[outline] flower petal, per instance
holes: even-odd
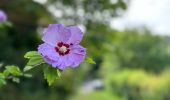
[[[72,61],[72,65],[69,65],[74,68],[75,67],[79,66],[80,63],[84,61],[86,53],[86,49],[83,47],[79,45],[75,45],[74,47],[73,45],[70,55],[67,56],[69,56],[69,60]]]
[[[42,43],[44,44],[39,45],[38,50],[39,54],[40,52],[44,58],[44,59],[47,63],[52,65],[54,63],[59,59],[59,54],[56,52],[54,47],[46,43]]]
[[[43,38],[42,39],[43,41],[53,46],[56,46],[56,43],[59,42],[67,42],[69,39],[71,35],[71,32],[67,29],[68,28],[61,24],[50,24],[47,29],[46,27],[43,32],[44,34]]]
[[[71,47],[70,54],[66,55],[65,59],[62,61],[65,61],[65,65],[67,66],[74,67],[72,68],[79,66],[80,63],[84,60],[86,53],[86,49],[83,47],[79,45],[73,45],[75,46]]]
[[[55,66],[60,69],[63,70],[67,67],[69,67],[69,66],[74,68],[78,66],[79,66],[80,63],[84,60],[86,53],[86,49],[79,45],[77,45],[73,47],[72,46],[70,54],[64,56],[60,56],[60,57],[54,64],[53,62],[53,66]]]
[[[67,62],[66,57],[67,56],[59,56],[61,57],[57,60],[59,61],[57,61],[51,65],[58,68],[61,70],[63,70],[67,67],[69,66],[66,66],[65,62],[66,63]]]
[[[44,58],[45,62],[51,65],[56,62],[57,61],[55,61],[51,59],[47,56],[44,56]],[[54,66],[53,65],[53,67],[54,67]]]
[[[71,34],[71,36],[68,42],[69,43],[75,44],[79,44],[83,37],[83,34],[81,30],[79,30],[81,29],[76,26],[68,26],[70,27],[66,27],[70,30]]]

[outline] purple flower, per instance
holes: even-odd
[[[0,22],[3,22],[7,20],[7,17],[5,13],[1,10],[0,11]]]
[[[62,70],[63,70],[67,67],[74,67],[72,68],[79,66],[80,63],[84,60],[86,53],[86,49],[80,45],[79,44],[83,37],[83,34],[81,30],[76,26],[69,26],[67,27],[61,24],[50,24],[46,29],[45,27],[44,32],[43,30],[44,35],[42,39],[45,43],[41,44],[38,48],[38,52],[41,53],[46,63],[47,63],[53,66],[51,67],[56,67]]]

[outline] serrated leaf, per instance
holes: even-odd
[[[47,81],[49,86],[53,85],[52,84],[53,82],[54,84],[54,82],[58,76],[57,69],[55,68],[50,67],[52,66],[46,66],[46,68],[44,68],[44,77]]]
[[[29,59],[29,62],[28,60],[27,64],[24,69],[24,72],[29,70],[44,62],[44,61],[41,55],[36,51],[29,51],[31,52],[27,52],[24,56],[24,57]]]
[[[37,65],[43,63],[43,61],[44,61],[42,57],[41,56],[39,57],[34,57],[30,58],[27,64],[27,66],[32,66]]]
[[[10,65],[12,66],[8,66],[4,67],[6,68],[4,72],[4,74],[9,75],[7,74],[11,74],[15,76],[19,76],[23,74],[22,73],[18,67],[16,66]]]
[[[96,64],[96,63],[92,58],[88,57],[86,57],[85,62],[92,64]]]
[[[41,55],[36,51],[31,51],[27,52],[24,56],[24,58],[28,58],[37,57],[41,57]]]

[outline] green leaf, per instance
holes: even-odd
[[[55,68],[50,67],[52,66],[44,66],[47,68],[44,68],[44,77],[47,81],[49,86],[51,86],[54,81],[55,81],[58,76],[57,69]]]
[[[32,69],[33,68],[35,67],[33,66],[25,66],[23,71],[25,72]]]
[[[0,73],[0,87],[1,87],[6,84],[5,75],[2,73]]]
[[[8,27],[12,27],[12,23],[8,21],[7,21],[3,23],[5,24],[4,25]]]
[[[61,72],[58,68],[57,70],[57,72],[59,79],[61,76]]]
[[[16,77],[13,77],[12,80],[13,82],[20,83],[20,79]]]
[[[27,64],[27,66],[33,66],[38,65],[44,62],[43,58],[41,56],[39,57],[34,57],[30,58]],[[28,69],[27,68],[27,70],[28,70]]]
[[[5,70],[4,69],[3,73],[6,78],[10,73],[8,72],[10,71]]]
[[[2,73],[0,73],[0,79],[5,79],[5,75]]]
[[[32,74],[24,74],[23,76],[28,78],[32,77]]]
[[[85,62],[92,64],[96,64],[96,63],[92,58],[88,57],[86,57]]]
[[[41,57],[41,55],[36,51],[31,51],[27,52],[24,56],[24,58],[28,58],[37,57]]]
[[[18,67],[16,66],[10,65],[12,66],[8,66],[4,67],[6,68],[4,72],[4,73],[7,77],[10,73],[11,74],[15,76],[21,76],[22,74],[22,73]]]
[[[0,77],[0,87],[3,87],[1,86],[6,85],[6,80],[5,79],[1,79]]]
[[[24,72],[28,71],[37,66],[43,63],[44,61],[41,55],[36,51],[29,51],[31,52],[27,52],[24,57],[29,59],[28,63],[27,64],[24,69]]]

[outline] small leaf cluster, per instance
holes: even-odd
[[[21,76],[25,76],[25,74],[20,70],[18,66],[11,65],[7,65],[6,67],[5,65],[5,68],[3,72],[0,72],[0,86],[1,88],[4,84],[5,86],[7,82],[6,81],[8,80],[12,80],[14,82],[19,83],[20,81],[19,77]]]
[[[41,54],[40,54],[36,51],[30,51],[28,52],[24,55],[25,56],[23,57],[28,59],[28,61],[26,65],[23,70],[24,71],[20,70],[20,68],[18,66],[10,65],[5,66],[5,68],[3,72],[0,72],[0,87],[4,85],[6,85],[7,82],[6,81],[10,79],[11,80],[14,82],[18,83],[20,82],[20,78],[18,77],[32,77],[32,74],[28,73],[27,72],[41,65],[42,68],[43,66],[44,79],[46,79],[48,83],[49,86],[51,86],[56,80],[57,79],[61,77],[61,73],[62,71],[60,69],[56,68],[54,68],[50,65],[44,62],[44,60]],[[92,58],[88,57],[86,57],[85,62],[92,64],[96,64],[94,60]],[[2,66],[1,64],[0,66]]]
[[[24,57],[28,59],[28,62],[24,69],[24,72],[26,72],[36,67],[41,65],[42,64],[43,64],[42,68],[43,66],[44,79],[46,79],[48,83],[49,87],[50,86],[55,82],[55,80],[61,77],[61,70],[57,68],[54,68],[50,65],[44,62],[42,55],[40,54],[36,51],[29,51],[31,52],[27,52]],[[85,62],[92,64],[96,64],[95,62],[92,58],[88,57],[86,57]]]
[[[28,59],[28,62],[24,69],[24,72],[26,72],[34,68],[43,64],[42,68],[43,66],[44,79],[48,80],[47,81],[49,86],[53,85],[51,84],[55,82],[55,80],[61,76],[61,72],[60,70],[56,68],[52,68],[50,65],[45,63],[41,54],[40,54],[36,51],[29,51],[31,52],[27,52],[24,57]]]

